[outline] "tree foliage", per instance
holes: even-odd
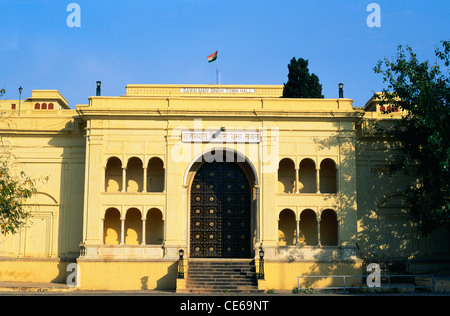
[[[31,179],[25,175],[23,171],[18,175],[13,175],[11,171],[10,165],[7,161],[3,161],[0,166],[0,232],[5,235],[9,233],[13,234],[17,232],[17,230],[25,224],[30,215],[24,203],[26,199],[30,198],[34,194],[36,193],[35,180]]]
[[[13,167],[13,163],[11,163],[11,154],[6,150],[4,146],[1,146],[4,151],[0,157],[0,233],[4,235],[9,233],[13,234],[17,232],[17,230],[25,224],[30,215],[24,202],[34,194],[36,193],[36,180],[30,178],[22,171],[16,174]],[[5,93],[5,89],[0,89],[0,96]]]
[[[322,94],[322,85],[320,84],[318,76],[313,73],[310,75],[308,67],[309,61],[301,58],[297,60],[296,57],[292,58],[288,67],[288,82],[284,84],[283,95],[284,98],[325,98]]]
[[[417,222],[423,234],[427,235],[435,229],[450,223],[450,110],[449,106],[450,92],[449,66],[450,62],[450,41],[442,41],[442,49],[435,49],[436,60],[432,65],[429,61],[420,62],[411,47],[398,46],[397,57],[392,61],[385,59],[379,62],[374,69],[375,73],[382,74],[387,87],[383,91],[382,105],[397,107],[405,112],[403,117],[397,120],[391,133],[399,142],[399,149],[389,166],[391,175],[402,171],[406,173],[413,172],[417,180],[405,191],[409,205],[412,219]]]

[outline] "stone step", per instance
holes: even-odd
[[[239,284],[245,284],[256,285],[257,283],[257,279],[255,278],[241,279],[226,279],[206,278],[197,278],[199,279],[193,278],[189,278],[191,279],[187,279],[187,284]]]
[[[241,276],[252,276],[256,275],[256,271],[223,271],[205,270],[201,270],[195,271],[189,268],[188,273],[192,276],[198,276],[207,275],[220,277]]]
[[[193,265],[202,266],[245,266],[249,267],[254,266],[254,260],[250,260],[250,259],[246,260],[242,260],[228,261],[225,259],[217,260],[193,259],[189,259],[189,264]]]
[[[215,267],[199,266],[195,266],[189,265],[188,268],[193,271],[200,270],[205,270],[224,271],[230,272],[231,271],[254,271],[252,272],[256,271],[256,268],[254,267],[239,267],[235,266],[227,267]]]
[[[189,275],[190,280],[227,280],[232,281],[251,280],[256,280],[256,275],[222,275],[224,276],[212,275],[204,274],[202,275]]]
[[[227,288],[231,289],[246,288],[250,289],[257,285],[256,284],[240,283],[235,283],[219,282],[215,283],[205,282],[198,282],[200,283],[195,282],[197,283],[186,284],[186,288],[204,287],[215,288]]]
[[[231,271],[239,269],[239,270],[250,271],[255,271],[256,269],[255,267],[245,266],[202,266],[189,264],[188,267],[191,269],[198,269],[196,270],[205,269],[220,270],[227,271]]]
[[[192,276],[200,276],[207,275],[220,277],[241,276],[255,276],[257,271],[238,269],[230,269],[226,270],[226,269],[221,270],[215,269],[196,269],[188,268],[187,272]]]
[[[226,271],[233,271],[237,270],[244,271],[256,271],[256,269],[255,267],[245,266],[201,266],[189,264],[188,267],[190,269],[194,271],[195,270],[205,270]]]
[[[253,260],[189,260],[186,279],[186,292],[205,293],[226,293],[230,292],[235,293],[261,293],[257,286],[257,281],[256,268]]]
[[[233,281],[227,280],[214,280],[216,279],[208,280],[194,280],[190,279],[192,280],[187,280],[186,285],[191,285],[195,286],[200,285],[212,285],[210,286],[217,285],[257,285],[257,283],[256,279],[254,280],[244,280],[240,281],[234,280]]]
[[[203,288],[199,288],[191,289],[188,288],[178,291],[180,293],[186,293],[207,294],[225,294],[229,293],[244,294],[253,294],[264,293],[264,290],[256,289],[258,288],[246,289],[219,289]]]
[[[228,285],[226,284],[233,285],[255,285],[257,284],[256,279],[254,280],[248,280],[238,281],[234,280],[230,282],[230,280],[214,280],[216,279],[210,280],[194,280],[190,279],[192,280],[187,280],[186,284],[189,285],[196,285],[200,284],[205,285]]]

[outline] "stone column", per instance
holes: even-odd
[[[340,222],[341,221],[337,220],[337,245],[339,246],[341,245],[340,238]]]
[[[100,232],[101,234],[101,238],[102,244],[105,244],[105,240],[104,225],[105,218],[103,218],[105,217],[101,218],[101,228]]]
[[[316,193],[318,194],[322,193],[320,191],[320,168],[317,168],[316,171]]]
[[[321,246],[320,229],[320,223],[321,221],[319,216],[317,219],[317,245],[318,246],[320,247]]]
[[[146,245],[146,219],[144,218],[142,218],[142,240],[141,245]]]
[[[125,219],[123,218],[121,218],[121,234],[120,245],[124,245],[125,243],[124,236],[125,238]]]
[[[148,170],[147,167],[143,167],[143,188],[142,192],[147,192],[147,174]]]
[[[121,192],[126,192],[126,167],[122,167],[122,188]]]

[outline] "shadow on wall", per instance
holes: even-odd
[[[169,266],[166,274],[155,282],[151,280],[149,276],[144,276],[140,278],[141,285],[140,290],[176,290],[176,279],[178,264],[179,263],[175,262]],[[156,286],[152,286],[153,283]]]
[[[337,218],[333,219],[331,210],[322,211],[321,215],[320,238],[322,247],[314,247],[315,239],[309,242],[312,246],[316,259],[321,259],[330,249],[322,246],[333,243],[336,239],[331,225],[336,220],[339,226],[339,234],[346,237],[340,240],[339,249],[346,243],[352,240],[356,242],[357,254],[363,261],[361,274],[367,274],[365,267],[368,262],[405,261],[418,253],[417,244],[417,231],[412,223],[408,219],[408,212],[401,194],[406,187],[410,183],[411,179],[401,175],[391,178],[386,172],[386,166],[392,157],[396,145],[393,140],[376,133],[369,127],[356,124],[356,135],[350,128],[327,138],[315,138],[319,150],[332,150],[338,146],[340,152],[337,164],[337,181],[329,181],[334,176],[331,161],[324,160],[319,167],[326,170],[320,178],[320,193],[337,192],[337,194],[323,194],[324,199],[337,199]],[[322,276],[346,274],[339,264],[323,264],[319,263],[311,265],[304,274]],[[346,262],[350,265],[356,263],[356,259],[349,258]],[[314,223],[309,226],[313,229]],[[307,237],[304,242],[308,244]],[[395,272],[407,272],[405,271],[391,271]],[[313,280],[319,282],[320,278]],[[309,280],[305,279],[303,285]],[[309,235],[314,236],[314,232]],[[322,281],[326,281],[324,276]]]
[[[162,212],[157,208],[151,208],[144,213],[145,225],[143,225],[143,217],[140,210],[136,208],[131,208],[125,210],[123,242],[121,239],[122,235],[121,231],[122,227],[121,222],[123,217],[118,209],[114,208],[108,208],[105,213],[103,232],[103,245],[162,245],[164,233],[164,222]]]
[[[341,184],[338,190],[339,201],[338,212],[338,220],[340,232],[345,234],[346,224],[343,219],[347,218],[348,212],[356,212],[357,235],[352,237],[356,242],[359,258],[363,259],[362,274],[368,274],[365,267],[372,262],[379,263],[382,268],[382,273],[397,274],[409,274],[408,265],[410,258],[432,258],[436,256],[449,257],[449,247],[450,233],[446,231],[436,232],[430,237],[423,237],[418,230],[416,225],[410,220],[404,190],[414,181],[414,177],[398,174],[393,176],[389,175],[386,168],[389,162],[394,156],[395,149],[398,145],[395,140],[379,133],[373,126],[366,122],[366,125],[356,125],[356,140],[353,144],[352,135],[338,135],[323,139],[315,139],[319,148],[330,149],[339,144],[340,152],[340,159],[338,167],[339,178],[337,182]],[[317,264],[309,269],[307,275],[320,275],[341,274],[338,266]],[[354,190],[341,190],[347,183],[354,181],[356,185]],[[317,258],[321,257],[323,250],[317,248]]]
[[[110,157],[107,161],[105,171],[105,185],[104,192],[164,192],[164,183],[165,171],[163,161],[157,157],[152,157],[148,162],[145,168],[140,158],[132,157],[127,161],[125,166],[118,157]]]

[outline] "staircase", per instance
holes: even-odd
[[[188,269],[186,277],[186,289],[182,292],[193,293],[263,293],[264,291],[258,289],[256,269],[254,260],[248,259],[189,259],[188,264]]]

